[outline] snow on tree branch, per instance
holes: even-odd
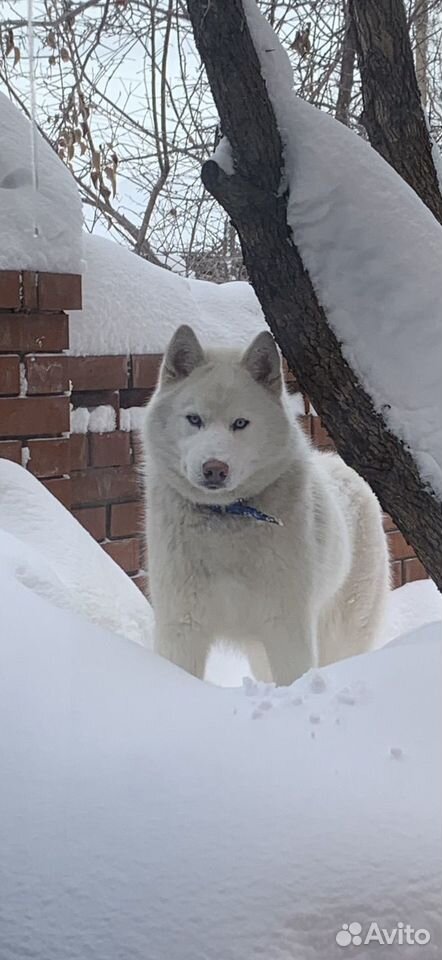
[[[293,96],[291,64],[268,23],[261,17],[253,0],[212,1],[208,8],[199,0],[188,0],[196,41],[207,70],[223,131],[231,146],[236,174],[227,177],[213,160],[202,168],[205,185],[226,209],[239,232],[247,269],[269,324],[305,391],[309,394],[345,459],[367,478],[434,578],[442,582],[441,551],[442,439],[439,423],[439,373],[442,337],[440,324],[442,229],[416,195],[368,145],[341,124]]]

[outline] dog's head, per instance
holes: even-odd
[[[244,353],[222,350],[204,351],[192,329],[182,325],[174,335],[165,354],[156,392],[147,409],[145,436],[149,458],[165,479],[183,496],[197,503],[226,504],[239,498],[254,496],[275,480],[288,466],[293,455],[293,425],[286,413],[280,356],[269,332],[261,332]]]

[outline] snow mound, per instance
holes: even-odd
[[[141,258],[114,242],[101,237],[84,234],[84,250],[86,269],[83,279],[83,310],[70,313],[70,353],[74,355],[113,355],[135,353],[161,353],[180,323],[189,323],[208,343],[222,346],[245,345],[262,329],[266,327],[261,309],[252,287],[243,280],[219,285],[204,281],[186,279]]]
[[[255,960],[276,956],[281,960],[338,960],[342,951],[336,939],[344,924],[357,923],[365,936],[373,921],[389,932],[403,922],[429,934],[425,960],[438,959],[442,941],[440,908],[441,846],[439,825],[442,794],[440,745],[441,622],[424,626],[375,652],[310,672],[286,689],[245,679],[240,689],[224,690],[196,680],[142,647],[150,641],[153,614],[138,590],[64,508],[22,467],[0,460],[0,758],[0,887],[2,891],[1,958],[7,960],[28,956],[50,960],[116,960],[130,955],[131,960]],[[397,624],[411,617],[439,617],[441,604],[433,585],[423,581],[395,591]],[[394,942],[387,955],[399,959],[407,949]]]
[[[442,228],[421,200],[372,147],[345,126],[293,94],[293,76],[289,58],[253,0],[243,0],[248,22],[284,146],[285,173],[290,185],[288,221],[319,300],[353,370],[393,432],[409,446],[422,475],[440,496],[442,492],[442,428],[440,420],[440,359],[442,351]]]
[[[387,611],[386,636],[386,643],[425,624],[442,621],[442,596],[434,583],[430,580],[420,580],[406,584],[390,593]]]
[[[199,682],[142,648],[116,637],[29,590],[6,568],[1,577],[2,639],[0,650],[0,752],[3,767],[0,812],[2,915],[2,960],[30,956],[52,960],[112,960],[130,956],[132,960],[260,960],[264,958],[322,960],[342,957],[335,938],[345,923],[360,923],[364,935],[373,920],[388,931],[403,922],[428,931],[431,939],[422,952],[427,960],[440,957],[440,831],[441,783],[440,628],[424,627],[400,644],[309,673],[287,689],[246,683],[241,691],[222,690]],[[413,951],[393,943],[387,957],[415,956]]]
[[[0,160],[0,270],[31,270],[68,273],[80,273],[82,269],[83,220],[80,197],[74,179],[59,158],[37,131],[35,136],[36,156],[36,184],[34,178],[31,124],[19,109],[14,106],[4,94],[0,93],[0,141],[2,145]]]
[[[2,579],[6,572],[31,591],[49,600],[58,607],[79,612],[89,620],[127,639],[150,646],[153,617],[151,607],[140,591],[67,510],[38,480],[20,466],[0,458],[0,564]]]

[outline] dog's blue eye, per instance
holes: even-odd
[[[232,426],[232,430],[236,431],[237,430],[241,430],[245,429],[250,422],[250,421],[244,418],[238,418],[233,422]]]
[[[199,429],[203,426],[203,422],[199,415],[193,414],[189,415],[188,414],[186,418],[191,425]]]

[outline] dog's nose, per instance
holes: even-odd
[[[227,463],[216,459],[212,459],[205,462],[202,467],[204,478],[207,484],[212,485],[220,485],[224,483],[228,476],[229,472],[229,467]]]

